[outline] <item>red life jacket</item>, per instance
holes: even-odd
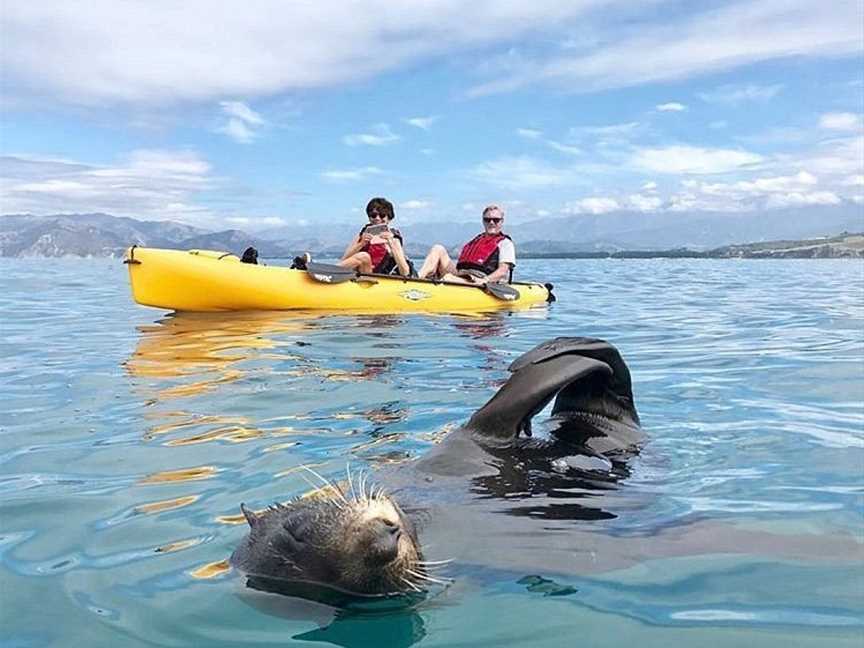
[[[499,263],[499,253],[498,246],[499,242],[510,237],[503,233],[494,235],[484,233],[477,236],[466,244],[462,249],[456,265],[458,270],[468,269],[481,271],[488,275],[497,270]]]
[[[360,250],[369,253],[373,269],[371,272],[381,274],[389,274],[396,265],[395,260],[389,252],[386,245],[382,243],[368,243]],[[399,239],[400,243],[402,242],[401,233],[394,228],[391,228],[394,237]],[[361,230],[360,234],[361,236],[368,226],[364,226]]]

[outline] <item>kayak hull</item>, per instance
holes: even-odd
[[[549,290],[540,283],[511,283],[521,294],[517,300],[505,301],[488,294],[481,287],[390,276],[370,275],[339,283],[323,283],[315,280],[305,272],[284,267],[242,264],[237,256],[219,251],[195,250],[186,251],[136,247],[127,250],[125,262],[128,266],[133,299],[141,305],[180,311],[305,310],[343,310],[373,312],[472,312],[505,309],[522,309],[547,303]]]

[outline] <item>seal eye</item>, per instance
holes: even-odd
[[[380,520],[384,527],[384,531],[392,535],[396,535],[401,533],[401,529],[398,523],[392,521],[388,519],[382,518]]]

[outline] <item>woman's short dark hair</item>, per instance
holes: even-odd
[[[393,220],[395,216],[394,208],[392,203],[383,197],[374,197],[367,203],[366,210],[367,216],[371,214],[373,210],[378,212],[380,214],[384,214],[388,220]]]

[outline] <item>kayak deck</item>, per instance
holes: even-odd
[[[494,297],[478,286],[385,275],[361,275],[349,281],[330,283],[317,281],[306,272],[285,267],[243,264],[236,255],[218,251],[196,250],[185,251],[138,247],[132,246],[126,255],[133,297],[138,304],[181,311],[291,310],[346,310],[368,312],[460,312],[526,308],[543,304],[549,300],[550,294],[546,286],[539,283],[511,283],[519,292],[519,299],[508,301]]]

